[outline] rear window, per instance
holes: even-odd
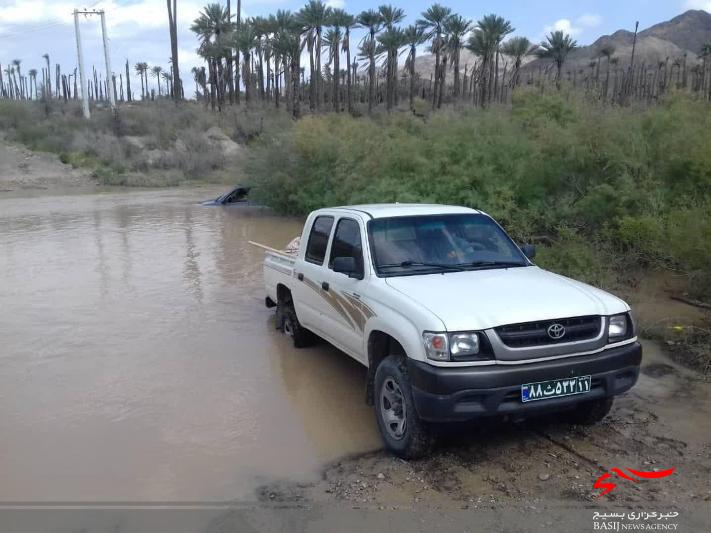
[[[318,216],[315,220],[312,226],[307,245],[305,259],[310,262],[321,265],[323,264],[325,258],[327,246],[331,230],[334,220],[333,216]]]

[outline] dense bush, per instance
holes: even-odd
[[[675,269],[689,275],[695,293],[711,293],[711,114],[709,104],[675,96],[653,108],[601,108],[570,97],[523,92],[515,96],[512,109],[473,110],[436,114],[425,120],[406,114],[362,118],[334,115],[309,117],[256,141],[246,169],[263,201],[283,213],[302,214],[317,207],[368,202],[433,202],[466,205],[481,208],[500,220],[516,239],[554,244],[541,252],[540,262],[548,266],[607,286],[621,274],[639,266]]]

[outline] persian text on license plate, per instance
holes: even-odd
[[[583,394],[589,392],[591,387],[591,376],[582,376],[578,377],[554,380],[525,384],[521,386],[521,396],[522,402],[526,402],[579,394]]]

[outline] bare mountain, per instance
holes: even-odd
[[[689,63],[697,62],[697,54],[704,43],[711,41],[711,14],[700,10],[690,10],[668,21],[657,24],[638,33],[635,54],[635,63],[653,65],[663,61],[681,59],[686,55]],[[566,70],[583,69],[600,56],[600,50],[609,44],[615,48],[614,57],[618,57],[620,65],[628,65],[631,59],[634,37],[634,33],[626,30],[619,30],[613,34],[600,37],[592,45],[580,47],[570,54],[566,66]],[[531,67],[539,65],[542,60],[531,63]]]

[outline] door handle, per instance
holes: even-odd
[[[325,291],[329,291],[329,283],[324,281],[324,282],[321,283],[321,288]]]
[[[304,277],[303,273],[299,273],[297,274],[297,278],[299,281],[303,281]]]

